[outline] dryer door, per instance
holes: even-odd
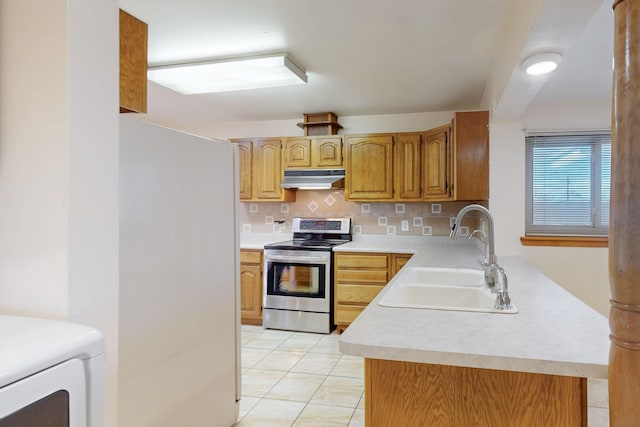
[[[87,427],[86,414],[86,404],[85,377],[83,363],[77,359],[72,359],[12,383],[0,389],[0,427],[36,426],[43,425],[54,427]]]

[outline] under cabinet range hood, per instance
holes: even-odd
[[[300,169],[298,170],[284,170],[284,178],[281,187],[286,189],[309,190],[314,190],[338,188],[343,188],[344,185],[345,169]]]

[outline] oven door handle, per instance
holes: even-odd
[[[290,256],[269,255],[265,257],[267,262],[270,261],[298,262],[306,263],[317,262],[321,262],[326,263],[330,261],[330,258],[325,256],[316,256],[318,257],[311,256],[307,256],[298,258]]]

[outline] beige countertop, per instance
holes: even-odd
[[[392,285],[403,281],[402,270],[385,288],[340,337],[340,348],[344,353],[371,358],[481,368],[594,378],[607,378],[609,346],[609,328],[607,319],[537,270],[518,257],[499,257],[498,261],[507,272],[512,300],[519,310],[518,314],[504,314],[383,307],[376,303]],[[356,236],[353,242],[336,247],[336,251],[397,252],[415,254],[408,265],[421,266],[480,268],[477,262],[482,256],[482,249],[466,239],[451,240],[445,237]]]
[[[340,348],[344,353],[371,358],[549,374],[596,378],[607,378],[609,346],[609,328],[607,319],[540,272],[517,257],[500,257],[498,247],[498,261],[505,269],[509,279],[509,288],[512,300],[519,310],[518,314],[502,314],[382,307],[376,303],[390,287],[403,280],[403,271],[399,273],[340,337]],[[482,255],[482,247],[476,242],[461,238],[455,241],[445,237],[366,235],[355,234],[352,242],[333,248],[338,252],[365,252],[410,253],[414,254],[408,265],[471,268],[480,269],[478,262]],[[241,249],[262,249],[265,244],[289,240],[293,236],[289,233],[241,233]]]
[[[292,239],[292,233],[240,233],[240,249],[264,249],[264,245],[267,244],[285,241]]]

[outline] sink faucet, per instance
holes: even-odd
[[[505,272],[503,268],[496,264],[491,264],[489,267],[490,270],[499,273],[502,280],[502,284],[500,289],[497,293],[496,300],[494,306],[495,310],[509,310],[513,308],[508,290],[508,280]]]
[[[478,204],[472,204],[466,206],[459,211],[454,224],[451,229],[450,236],[451,239],[456,239],[458,234],[458,230],[463,218],[468,212],[477,211],[481,213],[487,218],[488,226],[487,232],[486,234],[479,230],[475,230],[470,237],[471,237],[477,232],[484,235],[486,247],[485,259],[481,263],[484,271],[485,279],[485,283],[494,291],[496,284],[496,269],[490,267],[493,265],[497,265],[497,257],[495,253],[495,246],[494,242],[495,238],[493,217],[489,210],[483,206]]]

